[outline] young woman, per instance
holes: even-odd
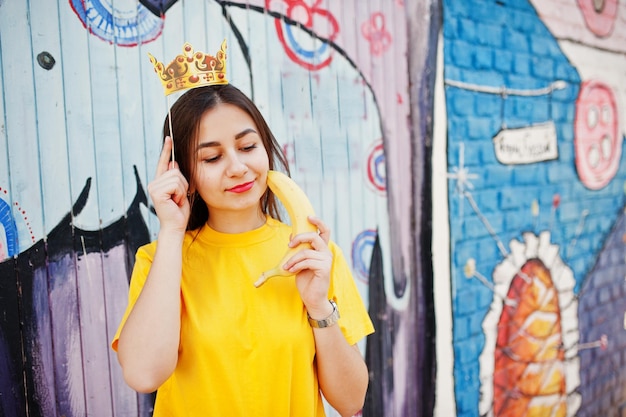
[[[362,408],[368,383],[368,370],[356,343],[374,330],[339,247],[331,241],[329,228],[318,217],[308,219],[320,232],[290,236],[291,228],[278,220],[277,201],[266,185],[267,170],[289,170],[278,144],[256,106],[240,90],[228,84],[193,88],[181,96],[170,110],[177,163],[170,162],[172,145],[167,117],[164,126],[165,140],[154,179],[147,187],[161,225],[157,241],[139,248],[131,279],[128,306],[113,342],[126,382],[138,392],[157,392],[154,416],[281,416],[310,417],[325,416],[322,396],[343,416],[352,416]],[[288,248],[304,242],[312,247],[298,252],[283,266],[295,276],[273,278],[257,289],[253,284],[263,271],[273,268]]]

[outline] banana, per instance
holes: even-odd
[[[303,191],[292,179],[282,172],[270,170],[267,175],[267,183],[269,188],[284,206],[291,220],[292,232],[292,236],[302,233],[311,232],[317,232],[317,227],[312,224],[308,221],[308,216],[314,216],[314,210],[309,200]],[[292,274],[281,267],[297,252],[304,248],[310,248],[310,244],[303,243],[293,248],[289,248],[277,266],[269,270],[262,273],[260,277],[253,285],[258,288],[271,277],[276,276],[288,276]]]

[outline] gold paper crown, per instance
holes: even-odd
[[[226,39],[221,43],[221,48],[214,57],[199,51],[194,52],[192,45],[186,42],[183,46],[183,54],[176,57],[170,64],[166,66],[161,62],[157,61],[151,54],[148,54],[151,62],[163,85],[164,91],[166,96],[177,91],[208,85],[212,85],[229,84],[226,75]]]

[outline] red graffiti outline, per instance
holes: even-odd
[[[312,30],[313,26],[313,15],[318,15],[328,19],[331,29],[328,41],[331,42],[336,38],[339,31],[339,24],[332,14],[327,9],[323,9],[317,6],[321,3],[321,0],[316,0],[311,7],[302,0],[282,0],[287,6],[287,17],[292,18],[292,14],[297,7],[301,7],[306,10],[308,18],[306,22],[300,22],[305,27]],[[289,46],[285,38],[282,25],[282,19],[276,18],[274,22],[278,38],[286,54],[292,61],[306,69],[312,71],[316,71],[328,66],[332,60],[332,55],[318,64],[312,64],[301,59]],[[271,0],[266,0],[264,4],[269,11]]]

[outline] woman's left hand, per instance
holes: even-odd
[[[300,250],[286,262],[285,269],[296,274],[296,285],[305,306],[310,316],[315,317],[327,317],[329,307],[328,294],[333,257],[328,245],[330,238],[330,231],[323,221],[317,217],[309,216],[309,222],[318,228],[319,232],[302,233],[291,237],[290,247],[295,247],[302,243],[309,243],[311,248]]]

